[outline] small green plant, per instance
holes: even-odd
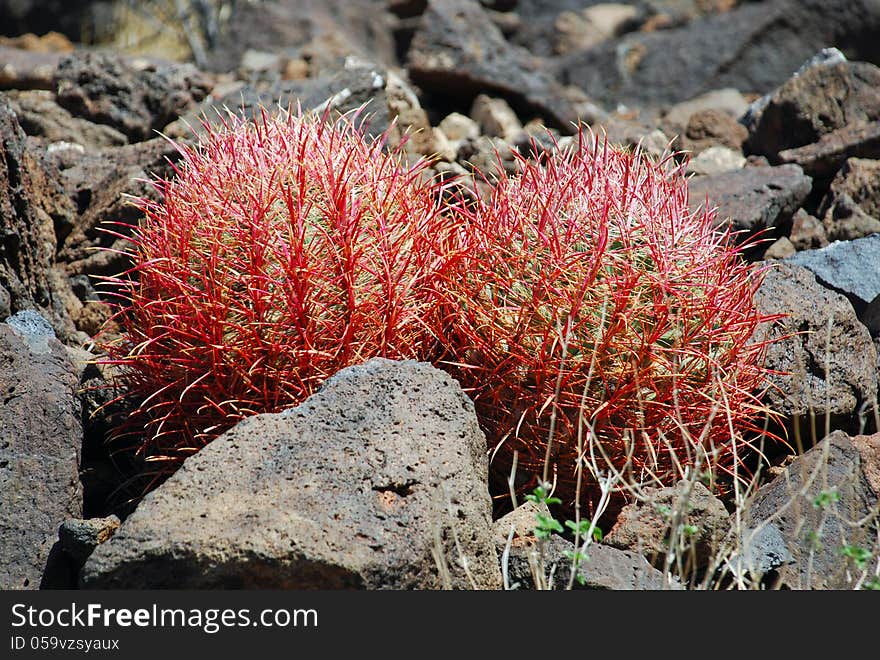
[[[536,526],[534,529],[534,533],[537,538],[542,540],[546,540],[554,533],[562,533],[564,530],[562,524],[551,515],[544,514],[540,511],[536,513]],[[540,485],[534,488],[532,493],[526,495],[526,500],[537,505],[545,505],[558,504],[562,501],[558,498],[550,496],[550,490],[548,486]]]
[[[862,585],[862,589],[867,590],[876,590],[880,591],[880,577],[875,577],[871,580],[867,582]]]
[[[536,525],[533,532],[540,542],[544,542],[554,534],[563,534],[567,527],[574,536],[575,550],[565,550],[564,556],[572,562],[574,580],[580,585],[586,584],[586,577],[578,571],[582,563],[589,560],[589,556],[585,551],[587,543],[582,546],[578,545],[581,539],[588,539],[599,543],[603,538],[603,532],[589,519],[582,519],[576,522],[572,520],[566,520],[564,526],[551,514],[545,514],[539,511],[536,515]],[[525,496],[526,500],[535,504],[547,506],[561,504],[561,500],[551,495],[551,488],[549,484],[540,484]],[[540,554],[543,558],[543,545],[540,550]]]
[[[840,493],[835,489],[821,491],[816,497],[813,502],[814,509],[823,509],[827,508],[832,504],[840,501],[841,497]]]
[[[699,531],[699,527],[695,525],[689,524],[685,524],[682,528],[683,534],[687,537],[693,537],[697,535]]]
[[[823,534],[821,530],[810,530],[806,532],[806,539],[808,543],[810,548],[814,551],[819,552],[822,548],[822,544]]]
[[[858,569],[861,571],[865,570],[873,555],[870,551],[860,546],[854,545],[844,545],[840,551],[841,555],[853,561]]]
[[[601,542],[604,537],[602,530],[597,527],[593,527],[592,521],[588,519],[581,519],[578,524],[568,519],[565,524],[572,532],[577,537],[585,538],[591,533],[592,537],[595,542]],[[592,526],[592,533],[590,531]]]

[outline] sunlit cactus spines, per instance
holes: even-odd
[[[741,248],[711,209],[690,210],[684,168],[671,157],[658,161],[637,151],[620,150],[583,131],[571,146],[546,153],[537,161],[518,156],[515,173],[496,172],[466,198],[431,182],[425,161],[408,166],[402,152],[366,135],[356,116],[334,118],[283,112],[248,121],[234,115],[206,128],[194,147],[184,147],[173,177],[155,182],[161,201],[135,200],[146,216],[132,237],[132,270],[112,279],[120,303],[114,321],[121,335],[101,343],[133,410],[119,435],[129,433],[142,457],[177,463],[250,414],[277,411],[302,402],[340,369],[376,357],[429,361],[454,375],[472,398],[487,441],[497,493],[503,494],[516,457],[520,490],[548,479],[566,506],[582,494],[588,507],[599,475],[583,469],[587,458],[607,474],[620,473],[617,494],[629,483],[669,484],[690,469],[731,473],[742,458],[748,435],[761,427],[765,411],[757,395],[765,385],[765,343],[754,338],[759,327],[771,319],[758,313],[752,300],[764,272],[743,260]]]
[[[424,359],[434,344],[422,319],[429,301],[423,290],[436,260],[444,219],[435,190],[422,180],[426,164],[405,165],[401,152],[385,148],[383,140],[367,137],[356,115],[330,119],[284,111],[249,122],[232,114],[218,124],[207,124],[195,147],[179,146],[182,156],[173,178],[155,182],[162,201],[136,200],[146,217],[133,236],[133,269],[113,282],[122,304],[114,320],[122,329],[121,338],[103,345],[136,409],[126,425],[143,456],[157,460],[179,461],[242,419],[257,413],[276,411],[302,401],[339,369],[375,357]]]
[[[546,477],[566,506],[575,500],[578,459],[592,459],[607,474],[622,473],[630,483],[669,483],[689,469],[732,472],[744,456],[743,442],[766,419],[757,394],[765,386],[764,343],[754,340],[755,330],[770,319],[758,313],[752,299],[764,273],[743,260],[741,250],[710,208],[690,211],[684,168],[670,156],[658,162],[637,150],[619,150],[582,131],[576,143],[537,162],[520,158],[517,174],[493,173],[491,191],[457,208],[461,245],[442,287],[444,313],[434,328],[445,349],[444,362],[471,395],[488,436],[494,474],[502,493],[516,454],[520,480],[534,485]],[[582,493],[595,492],[595,477],[581,463]]]

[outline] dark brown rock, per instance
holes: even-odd
[[[706,203],[707,196],[710,204],[717,205],[719,221],[728,221],[734,229],[756,231],[781,225],[788,220],[807,198],[811,189],[811,179],[796,166],[789,165],[776,167],[748,167],[716,175],[693,178],[689,183],[690,201],[692,208]]]
[[[179,152],[162,137],[144,142],[80,154],[73,164],[61,173],[66,195],[77,202],[78,215],[74,224],[67,232],[59,235],[61,243],[57,257],[67,276],[117,274],[129,266],[126,258],[113,250],[124,250],[131,246],[126,240],[103,231],[109,227],[108,223],[121,223],[112,226],[113,231],[125,235],[127,231],[126,226],[135,227],[143,215],[124,195],[145,196],[158,200],[158,194],[147,181],[148,173],[164,176],[171,175],[169,163],[179,159]],[[105,250],[95,248],[113,248]]]
[[[797,250],[807,250],[821,248],[828,244],[828,239],[822,222],[802,209],[800,209],[793,215],[789,239]]]
[[[304,403],[285,412],[250,417],[187,460],[176,474],[145,498],[112,539],[96,549],[82,571],[84,585],[90,588],[391,588],[499,588],[502,582],[491,531],[491,504],[487,488],[488,470],[484,436],[479,428],[472,403],[450,377],[427,364],[376,359],[341,371]]]
[[[325,74],[337,69],[348,55],[356,55],[389,67],[395,60],[395,47],[392,31],[394,18],[388,10],[385,0],[361,0],[355,3],[348,0],[275,0],[271,2],[237,2],[224,31],[217,36],[214,47],[207,51],[205,65],[209,70],[223,72],[237,69],[246,50],[256,50],[275,53],[280,52],[308,61],[313,74]]]
[[[128,141],[123,134],[109,126],[93,123],[83,119],[74,117],[66,110],[57,104],[53,93],[41,90],[21,92],[10,92],[7,97],[17,116],[20,125],[27,135],[42,138],[49,142],[65,142],[78,144],[90,148],[98,148],[123,145]]]
[[[60,297],[53,289],[52,269],[55,261],[56,229],[71,225],[75,210],[59,184],[57,171],[30,147],[13,111],[0,94],[0,287],[7,292],[10,313],[35,307],[45,313],[62,339],[66,339],[73,329]]]
[[[880,452],[880,435],[851,437],[840,431],[835,431],[785,469],[784,473],[758,490],[747,512],[747,524],[750,529],[773,527],[782,538],[789,561],[777,567],[773,586],[795,589],[853,589],[861,572],[841,553],[844,547],[860,547],[871,552],[876,548],[878,491],[876,481],[877,457]]]
[[[5,322],[0,324],[0,477],[0,589],[35,589],[39,587],[60,525],[64,519],[82,516],[82,494],[78,472],[82,432],[77,376],[62,345],[56,340],[48,323],[33,312],[23,312],[14,317],[15,328]]]
[[[57,53],[42,53],[23,50],[0,44],[0,89],[35,90],[35,89],[50,90],[54,88],[54,80],[55,72],[62,55]]]
[[[407,58],[407,66],[414,83],[425,91],[470,102],[479,92],[504,97],[524,119],[539,115],[547,124],[568,132],[572,130],[570,123],[578,118],[574,105],[567,101],[561,86],[545,69],[542,61],[521,48],[508,43],[480,5],[472,0],[431,0],[411,44]]]
[[[206,96],[211,86],[209,80],[190,64],[152,63],[140,60],[133,60],[98,52],[85,52],[67,56],[60,61],[56,73],[58,103],[75,116],[113,127],[127,136],[130,141],[141,141],[155,136],[156,132],[194,106]]]
[[[745,127],[728,114],[720,110],[709,109],[696,112],[690,116],[681,144],[681,148],[695,153],[699,153],[713,146],[723,146],[735,150],[740,151],[748,133]]]
[[[880,161],[855,158],[847,160],[832,182],[829,190],[822,202],[819,211],[824,219],[824,225],[830,240],[852,240],[880,231]]]
[[[810,66],[799,75],[792,77],[775,92],[762,112],[749,137],[749,149],[754,153],[765,155],[774,163],[779,158],[779,152],[816,143],[822,136],[847,126],[866,124],[880,118],[880,68],[867,62],[847,62]]]
[[[821,46],[838,46],[856,59],[880,63],[880,49],[876,37],[880,22],[880,7],[872,0],[769,0],[761,3],[742,3],[731,11],[694,20],[683,27],[646,33],[633,33],[594,48],[560,59],[557,69],[562,82],[580,87],[598,101],[612,107],[617,104],[658,106],[685,100],[712,89],[731,87],[745,93],[768,93],[783,83]]]
[[[645,488],[645,500],[626,505],[622,510],[614,526],[605,538],[605,542],[612,547],[635,552],[644,556],[655,566],[662,569],[674,566],[679,560],[692,571],[705,568],[718,552],[728,526],[728,514],[722,502],[701,483],[682,480],[671,487],[661,489]],[[673,526],[677,531],[673,536]]]
[[[872,159],[880,159],[880,120],[870,123],[849,125],[823,135],[817,142],[801,147],[783,150],[778,154],[780,162],[797,164],[803,168],[804,172],[813,177],[827,179],[833,177],[847,159],[854,157]]]
[[[767,272],[762,285],[755,294],[755,304],[761,314],[781,314],[786,315],[770,328],[760,332],[756,338],[768,337],[777,340],[769,345],[766,361],[767,368],[777,372],[769,378],[772,384],[766,395],[767,403],[771,408],[790,419],[799,418],[802,423],[808,420],[811,412],[821,424],[827,413],[835,423],[851,423],[872,404],[877,394],[877,359],[868,330],[858,319],[854,310],[847,298],[820,285],[813,274],[805,268],[781,261]]]

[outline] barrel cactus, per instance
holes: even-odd
[[[175,462],[187,456],[248,415],[277,411],[303,400],[339,369],[375,357],[424,359],[434,343],[422,319],[430,300],[422,291],[436,261],[444,219],[434,189],[423,181],[425,162],[406,166],[399,151],[386,149],[382,138],[370,138],[352,115],[330,119],[293,112],[261,116],[254,123],[233,115],[214,125],[207,124],[195,147],[178,146],[182,156],[173,178],[154,182],[162,201],[134,200],[146,217],[131,237],[133,269],[113,282],[122,304],[113,320],[122,330],[119,336],[102,343],[135,410],[124,428],[136,434],[139,453],[148,458]]]
[[[471,395],[488,436],[493,472],[504,493],[516,452],[522,488],[548,477],[566,506],[574,502],[579,452],[592,454],[602,472],[622,472],[630,483],[670,483],[690,466],[731,472],[745,452],[742,444],[764,419],[758,394],[765,385],[764,343],[753,338],[757,327],[770,319],[758,313],[752,299],[764,272],[746,263],[730,231],[721,227],[713,209],[690,210],[684,167],[670,157],[659,162],[639,152],[614,148],[583,131],[576,143],[538,162],[520,158],[517,173],[494,172],[490,191],[454,209],[461,232],[459,248],[451,259],[440,292],[442,313],[433,327],[446,352],[442,360]],[[586,468],[582,475],[585,490],[596,489]]]
[[[747,264],[729,231],[720,228],[713,210],[690,211],[684,170],[670,158],[657,162],[636,151],[619,150],[583,133],[576,144],[536,160],[519,158],[516,173],[496,172],[486,192],[466,199],[443,193],[426,175],[426,163],[406,164],[401,152],[367,136],[351,115],[334,119],[287,112],[248,121],[235,115],[205,129],[194,148],[183,146],[174,178],[155,182],[161,201],[134,199],[146,217],[131,237],[133,269],[113,281],[121,300],[113,321],[122,333],[101,343],[134,407],[126,428],[135,432],[138,452],[151,460],[179,462],[246,416],[279,410],[302,401],[339,369],[375,357],[427,360],[453,374],[471,396],[488,439],[493,474],[504,485],[517,454],[522,488],[541,479],[545,464],[551,467],[557,494],[569,505],[576,497],[578,454],[590,446],[606,468],[626,472],[633,480],[666,483],[692,464],[730,471],[739,457],[740,439],[760,422],[764,343],[752,339],[763,318],[751,300],[763,273]]]

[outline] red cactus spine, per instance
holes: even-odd
[[[137,407],[127,427],[138,434],[140,453],[155,460],[179,461],[249,414],[275,411],[303,400],[339,369],[375,356],[426,359],[433,342],[421,320],[429,300],[422,290],[436,258],[443,219],[434,190],[422,182],[424,162],[407,168],[397,152],[383,150],[383,139],[369,140],[351,116],[333,122],[289,112],[250,123],[233,115],[217,127],[207,126],[196,148],[179,147],[183,159],[173,179],[156,182],[163,201],[135,200],[147,217],[133,237],[132,270],[113,280],[123,302],[114,320],[122,327],[121,339],[104,343],[110,363],[118,365],[122,382]]]
[[[670,482],[679,466],[698,464],[730,470],[736,462],[738,437],[760,422],[758,392],[764,384],[764,343],[750,341],[757,327],[765,321],[751,301],[763,273],[745,263],[728,230],[718,230],[714,211],[689,212],[687,184],[682,170],[670,157],[657,164],[643,154],[615,149],[582,133],[576,147],[561,150],[540,163],[521,158],[516,176],[498,173],[490,194],[457,207],[462,244],[441,286],[444,311],[433,326],[445,349],[445,363],[473,397],[493,451],[493,474],[504,485],[516,450],[521,474],[540,480],[547,457],[558,493],[568,505],[574,500],[579,437],[593,440],[609,469],[625,470],[634,481]]]

